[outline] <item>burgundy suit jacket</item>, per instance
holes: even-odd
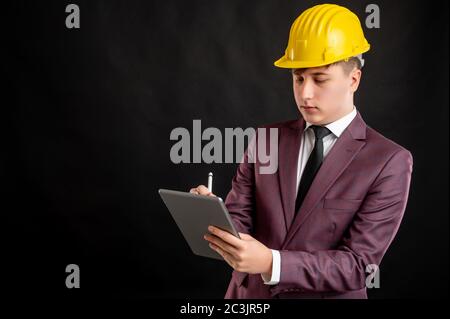
[[[325,158],[297,214],[295,212],[297,166],[301,135],[305,126],[304,118],[265,126],[278,128],[278,171],[273,174],[259,174],[261,163],[248,161],[248,148],[232,181],[232,188],[225,201],[237,230],[251,235],[269,248],[279,250],[281,258],[281,269],[280,282],[275,285],[265,285],[260,274],[250,274],[234,271],[224,298],[367,298],[366,287],[366,266],[370,264],[380,265],[382,258],[395,236],[406,208],[412,171],[412,155],[408,150],[386,138],[366,125],[359,112],[343,132]]]

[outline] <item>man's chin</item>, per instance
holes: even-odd
[[[321,125],[324,121],[324,119],[322,115],[320,114],[305,114],[304,112],[300,112],[301,114],[301,115],[306,122],[311,123],[315,125]]]

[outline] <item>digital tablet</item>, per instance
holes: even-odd
[[[171,215],[184,237],[192,251],[196,255],[223,260],[223,258],[215,251],[209,247],[209,242],[204,239],[204,235],[210,232],[206,229],[210,224],[230,233],[239,238],[239,234],[234,227],[228,211],[221,198],[217,197],[194,194],[190,193],[164,189],[159,189],[159,193],[163,201],[167,207]]]

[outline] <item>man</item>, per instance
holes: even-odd
[[[406,207],[412,170],[412,157],[410,152],[367,126],[353,104],[353,98],[361,79],[362,56],[370,47],[364,36],[359,20],[355,14],[341,6],[326,4],[312,7],[299,16],[292,26],[285,55],[274,64],[279,67],[292,69],[293,89],[296,103],[301,115],[300,119],[266,126],[279,129],[278,171],[274,174],[260,174],[260,163],[248,161],[248,149],[232,182],[232,188],[225,202],[242,239],[213,227],[205,238],[234,270],[225,298],[367,298],[366,287],[367,270],[376,270],[399,228]],[[213,195],[201,184],[190,192],[206,195]]]

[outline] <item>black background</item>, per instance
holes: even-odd
[[[2,141],[1,179],[4,186],[2,206],[2,247],[2,288],[12,294],[44,295],[77,295],[161,298],[223,298],[232,271],[225,263],[196,256],[191,253],[157,193],[158,187],[185,190],[205,182],[209,170],[215,173],[214,192],[225,198],[238,164],[173,164],[168,156],[174,141],[169,140],[170,130],[182,126],[192,132],[192,120],[201,119],[203,128],[251,127],[298,117],[289,71],[275,68],[272,63],[284,53],[291,23],[302,11],[317,3],[312,1],[77,1],[81,12],[81,29],[67,29],[65,25],[67,1],[18,1],[4,5],[7,44],[2,65],[5,82],[2,106]],[[381,29],[369,29],[364,26],[368,1],[338,1],[359,15],[372,50],[365,55],[366,63],[355,103],[367,124],[412,152],[414,165],[410,196],[403,223],[381,266],[381,288],[368,292],[371,298],[448,297],[448,2],[377,1],[381,11]],[[65,266],[72,263],[79,264],[81,273],[81,289],[69,291],[65,286]]]

